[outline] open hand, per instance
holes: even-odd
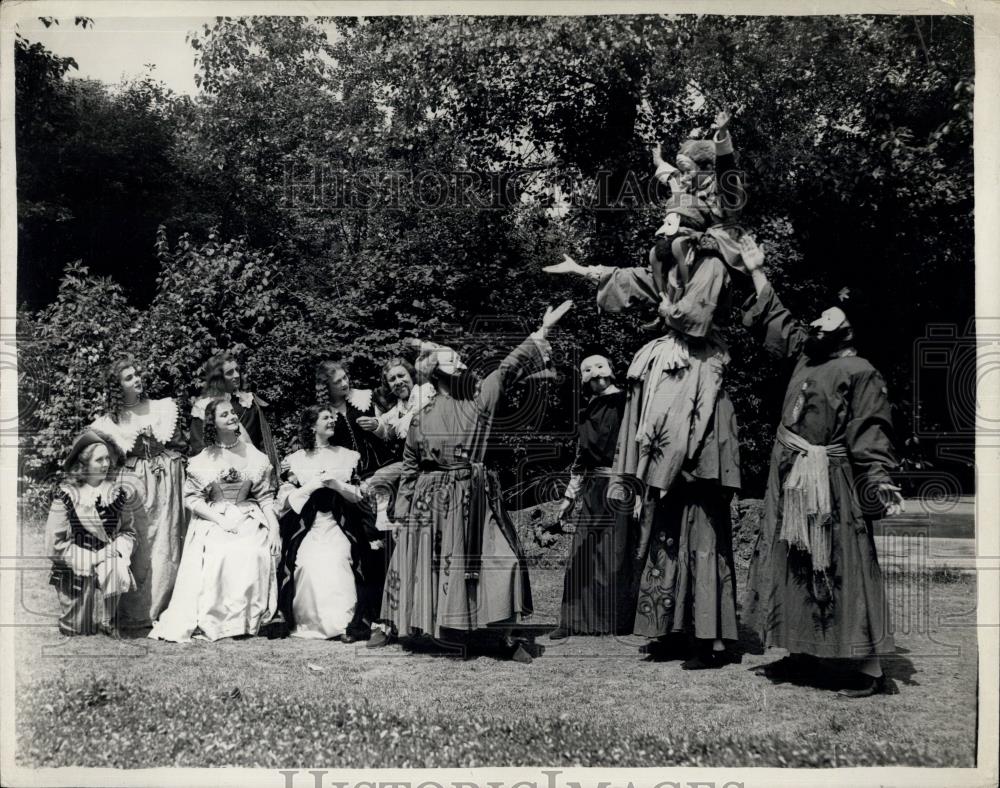
[[[721,132],[726,130],[731,120],[731,116],[729,112],[724,109],[716,114],[713,126],[714,130]]]
[[[762,268],[765,260],[763,245],[758,245],[754,239],[748,235],[743,235],[739,241],[742,259],[748,271],[753,271]]]
[[[544,266],[542,270],[547,273],[556,274],[570,274],[585,275],[585,267],[579,264],[568,255],[564,255],[563,261],[552,265]]]
[[[542,320],[542,328],[547,329],[556,324],[574,305],[572,300],[566,300],[554,308],[548,306]]]
[[[891,516],[905,512],[905,504],[902,497],[900,487],[886,482],[878,484],[878,493],[879,499],[885,510],[885,516]]]

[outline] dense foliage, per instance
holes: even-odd
[[[809,314],[845,284],[879,317],[860,344],[886,375],[898,406],[900,440],[913,432],[914,401],[920,401],[927,422],[946,428],[950,414],[943,393],[914,390],[914,346],[931,322],[964,326],[973,312],[972,82],[974,71],[971,27],[960,17],[813,17],[617,16],[613,17],[384,17],[356,20],[255,17],[221,18],[190,37],[201,93],[193,99],[172,94],[151,75],[117,87],[65,79],[73,64],[19,38],[17,54],[19,234],[22,351],[42,345],[48,400],[22,403],[37,429],[25,435],[27,471],[43,476],[98,400],[97,369],[114,349],[131,347],[147,367],[153,392],[187,398],[195,392],[202,363],[216,347],[240,349],[255,387],[270,401],[281,442],[288,447],[297,410],[312,397],[312,367],[322,356],[346,357],[361,385],[375,384],[377,366],[403,336],[419,334],[458,344],[483,368],[534,326],[545,305],[572,296],[577,302],[557,341],[563,377],[545,390],[520,391],[515,404],[542,404],[501,436],[516,460],[531,446],[553,446],[539,466],[565,467],[575,399],[572,359],[595,348],[607,349],[621,368],[646,337],[636,327],[649,315],[600,316],[593,307],[593,286],[545,276],[539,268],[568,252],[584,262],[638,263],[659,220],[648,147],[661,140],[670,152],[693,126],[705,126],[719,108],[736,112],[732,128],[751,195],[744,223],[768,248],[772,279],[791,308]],[[785,375],[734,325],[729,387],[739,414],[746,486],[751,493],[760,488]],[[80,258],[94,275],[65,262]],[[737,302],[750,286],[737,279]]]

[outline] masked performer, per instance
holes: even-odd
[[[581,362],[581,382],[590,399],[580,416],[577,432],[577,446],[570,479],[559,514],[564,522],[576,508],[573,542],[565,578],[559,627],[548,636],[555,641],[573,634],[594,635],[631,633],[635,606],[627,574],[627,541],[629,524],[627,513],[608,504],[607,493],[625,401],[625,393],[615,385],[610,361],[602,355],[591,355]]]
[[[495,411],[516,382],[547,368],[549,348],[545,335],[573,304],[568,302],[546,312],[540,329],[523,342],[493,371],[478,384],[454,351],[431,343],[420,343],[416,372],[434,384],[436,393],[431,403],[413,418],[405,444],[403,473],[394,513],[400,524],[382,606],[382,615],[390,619],[401,637],[418,633],[447,642],[461,643],[464,633],[498,627],[509,655],[520,661],[531,661],[528,652],[511,638],[511,626],[532,612],[528,574],[522,546],[502,501],[497,476],[483,465]]]
[[[725,311],[731,285],[728,266],[710,237],[686,238],[687,249],[678,264],[669,240],[660,238],[650,254],[665,263],[676,261],[669,269],[667,290],[662,302],[649,268],[582,267],[569,257],[546,272],[579,274],[598,283],[597,306],[613,313],[642,304],[656,304],[668,328],[636,353],[626,375],[626,402],[615,455],[614,475],[608,495],[623,500],[635,489],[639,531],[636,558],[642,568],[634,633],[656,640],[644,651],[661,651],[672,633],[690,632],[696,638],[697,654],[683,665],[689,669],[718,667],[730,660],[724,642],[738,639],[731,537],[730,499],[740,484],[736,416],[722,383],[730,354],[717,326]]]
[[[855,352],[852,323],[842,303],[830,307],[807,327],[796,322],[778,299],[762,269],[764,254],[750,238],[743,238],[743,257],[752,273],[756,294],[747,304],[743,322],[759,334],[770,352],[794,363],[772,454],[762,527],[753,553],[744,609],[746,620],[758,630],[766,646],[785,647],[792,656],[760,671],[765,674],[820,669],[810,657],[848,660],[853,670],[840,693],[851,698],[892,691],[881,670],[879,656],[894,653],[893,639],[888,630],[885,594],[872,532],[872,519],[902,511],[902,499],[889,474],[897,465],[893,447],[890,408],[885,382],[877,370]]]

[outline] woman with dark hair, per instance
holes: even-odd
[[[154,625],[150,638],[186,643],[196,636],[210,640],[256,634],[274,615],[277,605],[277,589],[273,564],[280,550],[280,536],[275,512],[270,463],[264,454],[239,437],[240,421],[231,403],[212,399],[205,408],[205,448],[189,462],[184,500],[192,515],[176,585],[169,605]]]
[[[246,380],[233,352],[225,351],[213,355],[206,364],[203,389],[200,396],[194,403],[191,410],[190,449],[192,456],[201,451],[206,445],[204,438],[204,415],[206,406],[211,399],[223,399],[231,402],[240,420],[241,428],[240,435],[268,457],[274,470],[276,482],[279,466],[279,459],[269,424],[264,413],[267,403],[256,394],[247,390]]]
[[[370,549],[369,541],[377,536],[372,529],[373,514],[357,484],[358,451],[331,443],[336,430],[336,419],[328,407],[310,406],[303,410],[300,423],[300,441],[304,447],[285,458],[288,475],[278,494],[278,509],[283,531],[283,549],[279,606],[293,637],[312,639],[340,638],[348,642],[368,635],[367,626],[357,624],[364,632],[354,633],[355,615],[358,598],[351,561]]]
[[[540,328],[507,356],[497,369],[478,382],[453,350],[426,342],[418,343],[417,374],[434,385],[436,393],[430,404],[413,417],[406,440],[403,471],[394,514],[400,523],[382,604],[382,615],[392,622],[401,637],[420,634],[443,641],[457,637],[459,643],[472,631],[492,628],[501,631],[509,654],[519,661],[531,661],[531,655],[511,638],[511,627],[532,612],[530,588],[523,548],[503,503],[496,475],[483,464],[495,412],[515,382],[547,369],[549,354],[547,332],[573,305],[569,300],[555,309],[547,309]]]
[[[117,607],[121,595],[135,589],[135,580],[129,566],[136,546],[138,530],[146,531],[146,514],[141,498],[114,480],[121,459],[113,440],[108,435],[88,429],[77,437],[63,465],[65,477],[52,502],[46,525],[46,551],[53,561],[50,583],[56,588],[61,610],[58,629],[65,635],[117,634]]]
[[[362,480],[372,475],[377,469],[391,461],[391,454],[384,441],[373,430],[362,427],[358,420],[374,419],[380,414],[375,405],[372,390],[352,388],[347,366],[340,362],[326,360],[319,364],[316,371],[316,386],[317,404],[329,410],[335,419],[332,444],[357,451],[359,455],[357,473]]]
[[[650,259],[666,268],[664,291],[659,293],[650,267],[581,266],[568,257],[545,271],[581,275],[598,284],[597,304],[604,311],[617,312],[643,304],[655,304],[664,323],[663,335],[644,345],[634,356],[626,375],[626,401],[615,454],[614,475],[608,497],[623,500],[630,496],[625,486],[633,482],[641,492],[634,504],[639,525],[636,559],[642,567],[634,631],[652,640],[646,652],[663,652],[674,633],[689,633],[695,637],[696,654],[681,667],[695,669],[718,667],[730,660],[725,641],[737,641],[735,576],[731,536],[730,502],[740,483],[736,414],[722,384],[730,354],[718,326],[725,320],[731,289],[730,269],[713,237],[692,235],[670,241],[662,237],[650,251]]]
[[[110,436],[126,458],[119,477],[122,484],[136,489],[146,508],[147,524],[140,524],[132,566],[137,585],[136,591],[123,595],[118,610],[123,628],[147,628],[166,607],[169,602],[180,560],[188,516],[184,506],[185,456],[186,447],[180,425],[178,406],[172,398],[151,400],[146,397],[141,374],[133,358],[126,356],[114,361],[107,373],[107,412],[92,423],[91,428]]]

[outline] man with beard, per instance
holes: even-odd
[[[890,408],[885,382],[879,372],[856,352],[846,302],[830,307],[807,327],[796,322],[776,296],[763,270],[764,253],[751,238],[741,238],[743,259],[751,273],[756,293],[744,306],[744,324],[761,335],[770,353],[795,361],[772,454],[761,530],[753,553],[744,610],[745,621],[757,630],[766,646],[787,648],[791,656],[759,670],[762,675],[819,674],[821,660],[852,661],[839,694],[853,698],[893,691],[882,672],[879,656],[895,652],[888,626],[884,587],[873,538],[872,520],[903,511],[902,497],[889,476],[897,464],[893,448]]]

